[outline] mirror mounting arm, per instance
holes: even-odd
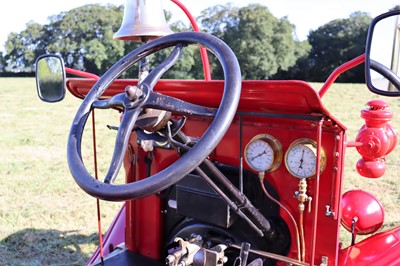
[[[86,78],[98,80],[100,79],[100,77],[94,74],[88,72],[82,71],[67,67],[65,67],[66,74],[67,73],[73,75],[74,75]]]
[[[363,54],[343,64],[334,70],[325,82],[323,86],[321,88],[318,93],[321,99],[330,87],[341,74],[365,62],[365,54]]]

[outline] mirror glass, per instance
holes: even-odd
[[[49,102],[56,102],[60,101],[64,98],[65,94],[65,73],[64,64],[62,58],[58,56],[54,55],[45,55],[38,58],[36,62],[36,81],[39,98],[44,101]]]
[[[372,39],[370,39],[370,46],[369,57],[367,55],[367,60],[369,59],[369,75],[367,74],[369,85],[377,92],[386,95],[391,95],[393,96],[400,95],[400,80],[398,76],[399,72],[400,30],[400,20],[399,15],[393,15],[377,21],[373,29],[372,35]]]

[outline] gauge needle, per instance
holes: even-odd
[[[304,168],[302,166],[302,164],[304,160],[303,161],[304,154],[304,150],[302,150],[302,156],[300,160],[300,164],[299,167],[300,169]]]
[[[266,152],[265,149],[263,152],[255,156],[251,159],[251,161],[267,153]]]

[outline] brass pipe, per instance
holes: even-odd
[[[298,190],[295,195],[299,202],[298,208],[299,210],[299,219],[300,235],[301,251],[302,249],[301,257],[301,261],[305,262],[305,255],[306,249],[305,245],[304,226],[304,219],[305,203],[308,202],[308,212],[312,211],[311,210],[311,203],[312,199],[311,197],[307,195],[307,180],[304,178],[299,181],[298,188]]]

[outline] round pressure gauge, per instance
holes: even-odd
[[[309,178],[315,176],[316,172],[317,160],[317,155],[316,142],[310,139],[303,138],[295,141],[290,145],[286,153],[285,158],[285,164],[288,171],[294,176],[298,178]],[[325,153],[321,147],[320,172],[322,172],[326,165],[326,158]]]
[[[251,168],[259,172],[269,172],[274,170],[278,168],[282,160],[282,147],[280,143],[277,139],[270,135],[264,134],[255,136],[246,146],[244,155],[247,163]]]

